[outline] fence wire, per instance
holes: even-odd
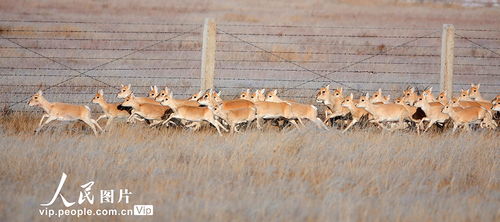
[[[99,110],[90,100],[98,89],[104,89],[106,97],[110,102],[119,102],[115,95],[120,84],[131,84],[136,94],[145,96],[151,85],[174,88],[176,96],[187,97],[198,90],[200,80],[202,24],[145,23],[137,22],[5,20],[0,20],[0,107],[22,111],[31,110],[25,103],[30,96],[39,89],[43,89],[49,100],[90,105]],[[215,85],[228,99],[237,96],[242,89],[279,89],[282,96],[312,103],[315,92],[319,87],[330,84],[332,88],[341,87],[357,95],[382,88],[394,98],[400,95],[402,89],[412,86],[422,89],[428,87],[439,88],[441,37],[441,28],[415,27],[403,28],[393,27],[302,26],[298,25],[218,24]],[[499,93],[500,83],[500,45],[499,30],[485,29],[470,29],[457,27],[455,39],[454,91],[469,87],[469,83],[481,83],[481,91],[487,99]]]

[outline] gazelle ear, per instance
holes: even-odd
[[[131,87],[131,84],[128,84],[128,89],[132,88]]]
[[[153,87],[153,90],[156,92],[158,92],[158,89],[156,85]]]
[[[41,96],[42,94],[43,96],[43,94],[42,90],[38,90],[37,94]]]
[[[150,90],[153,90],[153,86],[150,86]]]
[[[132,92],[130,95],[130,98],[135,98],[135,96]]]
[[[247,89],[246,92],[248,95],[250,93],[250,89]]]
[[[339,90],[342,95],[343,92],[343,87],[340,87],[340,90]]]
[[[325,87],[328,91],[330,89],[330,85],[328,85]]]
[[[369,98],[369,93],[367,92],[365,96],[368,98]]]
[[[122,83],[121,85],[122,89],[124,86]]]
[[[388,100],[392,99],[391,98],[391,95],[387,95],[386,98]]]
[[[413,87],[411,87],[410,90],[412,93],[415,92],[415,88]]]
[[[277,95],[277,89],[274,89],[272,93],[273,95]]]
[[[432,92],[433,87],[429,87],[428,90],[430,92]]]
[[[101,96],[104,94],[103,91],[103,89],[99,89],[98,92]]]
[[[265,93],[265,89],[261,89],[260,93],[263,94]]]
[[[476,87],[478,90],[480,87],[480,83],[478,83]]]
[[[217,92],[216,93],[217,96],[221,96],[222,91],[221,90]]]
[[[350,93],[350,98],[353,99],[354,97],[353,98],[353,93]]]
[[[380,87],[378,90],[379,95],[380,94],[382,93],[382,89]]]

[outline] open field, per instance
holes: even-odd
[[[322,131],[311,128],[296,131],[267,129],[264,133],[253,130],[241,134],[217,136],[214,131],[191,132],[168,129],[148,129],[139,124],[135,126],[117,125],[112,132],[94,138],[89,130],[66,130],[63,126],[54,124],[38,136],[32,136],[32,130],[37,120],[20,114],[0,119],[1,148],[0,163],[1,194],[0,203],[0,221],[27,221],[48,219],[38,215],[39,204],[50,199],[63,171],[69,175],[63,193],[66,198],[75,200],[80,190],[78,186],[91,180],[95,181],[94,189],[115,188],[127,188],[133,192],[130,205],[112,205],[118,208],[126,208],[134,204],[154,204],[155,217],[142,219],[161,221],[306,221],[495,221],[499,220],[500,165],[498,132],[487,131],[457,134],[444,133],[440,134],[430,133],[419,136],[412,133],[383,133],[374,129],[342,134],[336,130]],[[135,221],[138,217],[86,217],[93,220],[116,220]],[[103,208],[100,204],[84,205],[89,208]],[[59,198],[53,208],[63,207]]]

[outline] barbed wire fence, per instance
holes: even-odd
[[[184,98],[199,90],[202,40],[202,24],[145,23],[76,21],[0,20],[0,105],[5,109],[21,111],[32,110],[25,104],[30,96],[39,89],[43,89],[49,100],[54,101],[91,105],[90,101],[98,89],[104,89],[107,100],[111,102],[120,102],[115,98],[120,84],[132,84],[133,90],[139,95],[145,96],[151,85],[166,86],[173,89],[176,97]],[[380,88],[394,97],[400,96],[401,90],[409,86],[414,86],[420,89],[432,87],[436,92],[439,88],[441,37],[441,28],[346,27],[340,26],[296,26],[245,24],[217,24],[215,62],[215,87],[223,91],[226,98],[234,98],[244,89],[279,89],[280,95],[313,104],[315,91],[320,87],[329,84],[332,88],[341,87],[358,95],[365,92],[372,92]],[[499,30],[457,28],[455,38],[454,91],[469,87],[470,83],[481,83],[481,91],[486,98],[494,97],[500,90],[500,45]]]

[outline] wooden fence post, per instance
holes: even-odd
[[[215,20],[210,18],[206,18],[205,20],[203,34],[202,56],[201,61],[202,61],[201,68],[201,82],[200,86],[201,90],[209,89],[214,87],[214,80],[215,60],[216,38],[216,25]]]
[[[452,24],[443,24],[442,39],[441,60],[440,83],[440,91],[446,90],[447,92],[448,99],[451,99],[453,92],[453,71],[454,49],[454,37],[455,29]]]

